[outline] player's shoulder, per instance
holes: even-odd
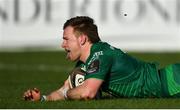
[[[92,54],[100,54],[104,56],[109,56],[113,55],[120,54],[124,53],[122,50],[114,46],[113,46],[110,44],[109,43],[100,41],[100,42],[93,44],[92,49]]]
[[[111,45],[106,42],[100,42],[102,41],[95,43],[94,43],[91,50],[94,54],[95,53],[102,51],[100,52],[105,52],[111,50]]]
[[[111,45],[106,42],[99,41],[99,42],[93,44],[93,47],[96,48],[100,49],[107,48]]]
[[[91,49],[91,52],[86,62],[87,65],[89,65],[96,61],[100,61],[98,60],[103,61],[108,59],[112,59],[110,58],[113,57],[113,52],[109,44],[105,42],[100,42],[93,44],[93,45]]]

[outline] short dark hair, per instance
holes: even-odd
[[[99,38],[97,26],[94,24],[94,20],[91,18],[87,16],[77,16],[72,18],[71,18],[64,23],[63,29],[63,31],[66,27],[71,26],[75,29],[74,30],[75,33],[81,35],[79,34],[84,34],[88,36],[88,38],[91,43],[95,43],[100,41],[100,38]]]

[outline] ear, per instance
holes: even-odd
[[[81,46],[85,44],[86,42],[87,36],[83,34],[79,36],[78,39]]]

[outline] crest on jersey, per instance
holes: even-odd
[[[87,73],[97,73],[95,72],[99,71],[99,60],[93,60],[95,61],[91,61],[93,62],[88,66]]]

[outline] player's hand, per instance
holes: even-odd
[[[39,101],[41,97],[40,91],[36,88],[32,89],[30,89],[23,93],[25,94],[23,96],[24,100],[35,101]]]

